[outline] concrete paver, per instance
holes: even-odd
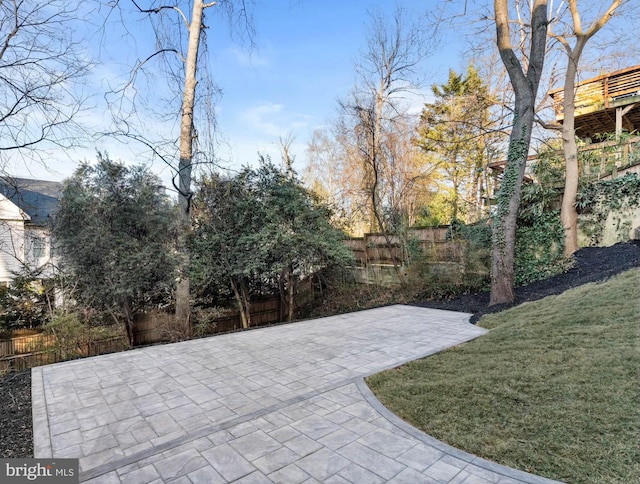
[[[404,306],[389,306],[355,313],[95,357],[32,369],[35,457],[79,457],[81,481],[95,483],[181,482],[188,483],[238,482],[327,483],[423,482],[458,483],[489,482],[543,483],[552,481],[491,463],[451,447],[411,427],[383,407],[364,384],[364,377],[480,336],[486,331],[467,323],[468,314]]]

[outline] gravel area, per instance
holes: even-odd
[[[513,305],[542,298],[549,295],[558,294],[570,288],[591,282],[601,281],[621,272],[640,266],[640,241],[627,242],[604,248],[585,248],[578,251],[575,256],[576,262],[572,269],[563,274],[516,289],[516,300]],[[31,372],[10,373],[0,378],[0,458],[33,457],[32,417],[31,412]],[[484,292],[464,295],[445,301],[430,301],[417,304],[418,306],[474,313],[471,321],[475,323],[483,314],[501,310],[512,305],[488,307],[489,294]]]

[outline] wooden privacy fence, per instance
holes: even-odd
[[[352,238],[345,241],[346,245],[352,250],[357,265],[353,268],[356,279],[362,283],[387,285],[399,283],[393,261],[399,262],[403,271],[409,256],[406,252],[405,245],[398,235],[388,235],[390,245],[382,234],[372,233],[360,238]],[[406,240],[411,240],[419,247],[423,254],[428,254],[434,272],[458,269],[463,257],[463,249],[460,242],[447,240],[449,226],[440,226],[438,227],[408,229],[406,236]]]
[[[177,340],[184,336],[175,329],[174,315],[160,312],[149,312],[138,316],[134,322],[133,337],[135,346]],[[250,327],[253,328],[282,322],[286,319],[287,311],[286,303],[278,296],[267,298],[251,302],[250,321]],[[200,336],[224,333],[243,329],[239,311],[233,307],[221,311],[222,315],[207,320],[205,325],[194,327],[195,332]],[[297,284],[294,303],[295,307],[299,308],[312,302],[315,296],[311,277],[307,278]]]
[[[367,233],[362,237],[356,238],[352,238],[345,240],[345,244],[352,250],[358,267],[364,267],[370,265],[392,265],[394,259],[402,261],[407,257],[403,252],[403,244],[399,236],[393,235],[388,236],[390,244],[387,244],[387,239],[383,234],[375,233]],[[407,235],[407,239],[413,239],[419,242],[420,247],[425,251],[432,249],[435,245],[447,244],[447,234],[449,229],[448,225],[447,226],[434,227],[415,229],[409,229]]]
[[[42,332],[27,336],[21,336],[8,339],[0,340],[0,373],[11,371],[22,371],[37,366],[54,363],[80,357],[91,356],[121,351],[130,347],[127,338],[123,336],[99,340],[89,340],[82,343],[75,344],[72,349],[59,346],[55,335],[47,335]]]

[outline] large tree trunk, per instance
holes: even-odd
[[[517,220],[523,182],[530,141],[534,110],[533,101],[530,97],[516,100],[515,119],[510,138],[507,164],[497,197],[498,201],[498,212],[492,221],[492,253],[491,290],[490,305],[513,302],[515,277],[514,267]]]
[[[579,37],[577,45],[580,49],[568,54],[568,62],[565,80],[563,105],[564,117],[562,128],[563,149],[565,161],[565,185],[561,209],[561,220],[565,233],[564,257],[568,257],[578,250],[577,229],[577,212],[575,206],[579,181],[579,175],[578,152],[575,134],[575,80],[578,62],[581,51],[581,41]]]
[[[578,6],[577,0],[568,0],[568,6],[572,16],[573,28],[571,35],[576,37],[575,47],[571,48],[567,35],[558,35],[554,36],[564,48],[567,54],[567,68],[564,87],[562,136],[565,161],[565,188],[563,196],[561,212],[561,219],[565,232],[565,244],[564,253],[565,257],[569,257],[578,250],[577,231],[577,212],[575,208],[579,177],[578,153],[575,134],[575,97],[576,91],[575,82],[579,61],[587,41],[597,33],[610,19],[623,2],[622,0],[613,0],[601,17],[592,22],[587,31],[583,31]]]
[[[497,197],[498,204],[497,211],[492,223],[493,238],[490,305],[514,302],[514,269],[516,225],[521,193],[521,187],[527,160],[534,117],[536,96],[545,58],[547,33],[547,0],[535,0],[531,16],[531,37],[526,74],[512,47],[509,26],[508,0],[493,0],[496,19],[497,44],[501,58],[505,66],[515,93],[514,123],[510,136],[509,149],[504,176]]]
[[[191,210],[191,180],[194,130],[193,119],[196,86],[197,82],[196,77],[198,54],[204,7],[204,0],[194,0],[191,21],[189,28],[189,36],[181,117],[180,140],[179,144],[180,154],[178,177],[178,205],[179,209],[178,220],[177,252],[178,256],[178,280],[176,290],[176,299],[175,316],[176,322],[185,336],[190,336],[190,316],[191,312],[189,271],[190,261],[190,256],[187,244],[187,236],[191,226],[190,216]]]

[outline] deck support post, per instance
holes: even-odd
[[[622,131],[623,117],[632,109],[637,105],[635,104],[631,104],[626,106],[616,108],[616,122],[615,133],[616,141],[619,141],[621,136]]]

